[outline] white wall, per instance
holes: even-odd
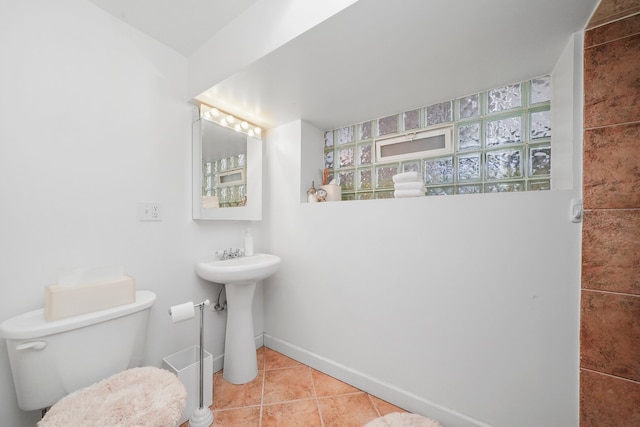
[[[325,0],[321,2],[303,2],[295,0],[260,0],[223,28],[189,57],[189,76],[188,91],[189,99],[197,97],[213,86],[238,72],[313,27],[352,4],[358,0]],[[247,121],[255,118],[243,116]],[[237,107],[229,104],[226,109]],[[260,34],[259,39],[254,36]],[[215,103],[219,106],[219,99]]]
[[[570,199],[579,195],[579,188],[559,191],[380,200],[315,204],[299,203],[300,196],[310,184],[310,177],[300,186],[299,175],[318,170],[322,164],[309,164],[309,151],[321,153],[322,132],[299,120],[268,132],[268,147],[270,250],[283,258],[282,268],[265,285],[265,344],[408,409],[436,417],[447,427],[478,426],[561,427],[578,426],[578,312],[581,226],[568,221]],[[578,59],[561,62],[559,73],[573,73]],[[574,57],[571,47],[562,56]]]
[[[241,246],[245,222],[196,222],[191,220],[190,162],[191,112],[186,102],[187,60],[83,0],[47,0],[0,1],[0,6],[0,256],[0,321],[42,306],[43,286],[55,283],[59,275],[67,269],[118,264],[137,280],[137,288],[155,291],[158,297],[150,318],[147,364],[159,366],[163,357],[197,342],[198,328],[196,320],[172,325],[166,311],[169,305],[216,296],[218,288],[197,279],[193,267],[195,261],[216,249]],[[4,339],[0,341],[0,424],[15,427],[34,426],[40,412],[23,412],[17,406]],[[217,357],[222,354],[226,314],[207,312],[207,350]],[[163,222],[147,223],[137,221],[137,202],[146,200],[162,203]],[[262,292],[256,297],[255,330],[262,331]],[[264,243],[259,229],[254,229],[257,251]]]

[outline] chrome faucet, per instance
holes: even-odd
[[[241,249],[235,249],[230,248],[229,250],[224,250],[220,255],[220,252],[216,253],[221,260],[225,260],[229,259],[242,257],[244,255],[244,251]]]

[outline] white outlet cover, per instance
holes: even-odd
[[[142,201],[138,203],[138,221],[162,221],[162,215],[161,206],[159,202],[146,202]]]

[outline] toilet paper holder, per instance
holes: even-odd
[[[187,304],[192,304],[194,309],[196,308],[200,308],[200,315],[199,356],[199,407],[194,412],[189,421],[189,425],[195,427],[203,427],[210,426],[213,422],[214,417],[210,409],[204,406],[204,392],[203,388],[204,364],[204,307],[210,304],[209,298],[197,304],[193,304],[192,302],[170,307],[167,313],[173,318],[172,309],[175,308],[181,307]],[[182,320],[187,320],[187,318],[183,318]]]
[[[193,304],[193,307],[196,308],[201,307],[199,308],[204,308],[204,306],[206,306],[210,305],[210,303],[209,299],[207,299],[197,304]],[[169,317],[170,316],[172,316],[172,308],[174,307],[170,307],[168,310]]]

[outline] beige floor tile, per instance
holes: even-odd
[[[366,393],[362,392],[357,394],[352,394],[322,398],[318,399],[321,414],[325,427],[360,427],[379,416],[373,404]]]
[[[260,408],[258,405],[257,407],[239,408],[236,409],[213,411],[214,419],[213,427],[260,427]]]
[[[314,397],[313,390],[313,383],[310,368],[302,365],[300,367],[279,369],[275,370],[267,370],[265,371],[263,404],[277,403],[296,400],[310,399]]]
[[[259,371],[257,377],[249,383],[242,385],[238,385],[232,384],[225,380],[221,372],[214,374],[213,399],[213,409],[226,409],[260,405],[262,399],[264,371]]]
[[[390,413],[399,412],[407,412],[405,410],[383,400],[369,394],[369,397],[380,414],[382,416],[386,415]]]
[[[264,354],[265,362],[265,369],[267,370],[284,368],[293,367],[297,367],[304,366],[303,364],[282,354],[268,348],[265,348]]]
[[[317,398],[318,397],[325,397],[360,392],[360,390],[350,385],[328,375],[316,370],[312,369],[312,375]]]
[[[263,406],[262,421],[262,427],[298,427],[302,426],[307,427],[321,427],[322,423],[320,417],[317,401],[313,399],[304,400]]]

